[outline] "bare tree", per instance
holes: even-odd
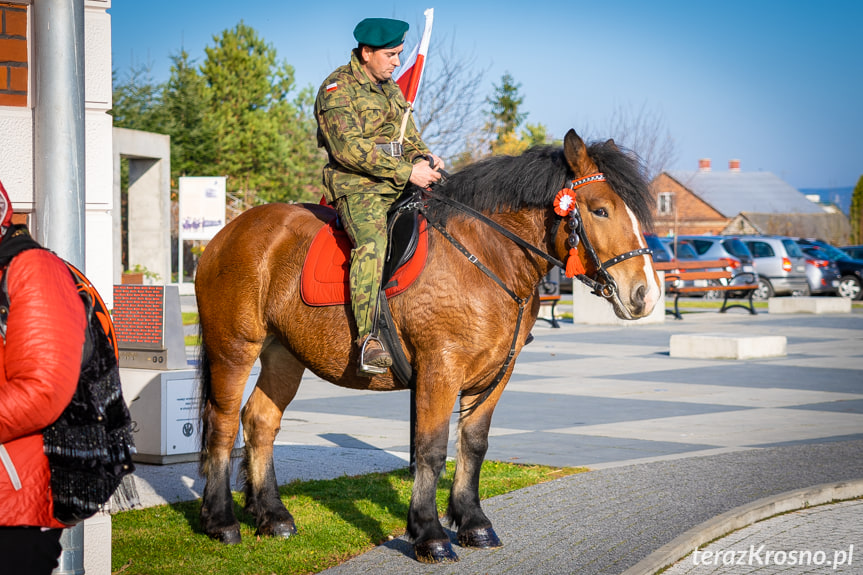
[[[454,39],[445,36],[432,43],[421,88],[415,106],[415,120],[423,140],[434,152],[446,158],[452,158],[464,151],[467,144],[482,126],[483,118],[481,108],[484,101],[480,93],[483,78],[487,70],[479,67],[473,54],[466,55],[457,50]]]
[[[648,180],[651,181],[675,161],[677,153],[675,147],[674,141],[665,123],[664,117],[660,111],[650,109],[645,102],[637,111],[631,105],[627,106],[618,105],[613,111],[606,124],[602,127],[601,134],[602,138],[612,138],[619,144],[632,150],[641,157],[646,167]]]

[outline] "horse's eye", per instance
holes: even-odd
[[[609,214],[606,208],[601,207],[593,210],[592,209],[592,213],[598,217],[607,218]]]

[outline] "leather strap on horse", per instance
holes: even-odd
[[[481,395],[480,399],[470,408],[474,409],[483,403],[500,383],[508,370],[515,356],[518,336],[523,318],[524,311],[532,296],[521,298],[505,285],[503,281],[486,266],[462,244],[457,240],[437,221],[428,220],[431,225],[472,263],[504,290],[518,306],[518,314],[512,341],[507,357],[492,382],[480,392],[468,395]],[[393,358],[393,371],[397,378],[410,388],[414,388],[416,383],[415,374],[406,356],[396,335],[394,323],[385,295],[381,292],[378,306],[379,318],[376,327],[391,353]],[[459,414],[467,410],[458,410]]]
[[[598,256],[586,236],[580,217],[576,215],[575,220],[572,224],[573,232],[584,241],[587,254],[605,283],[600,282],[584,274],[578,274],[574,277],[592,289],[592,293],[598,296],[607,298],[612,296],[616,288],[614,281],[605,269],[632,257],[653,253],[649,248],[643,248],[625,253],[610,259],[605,262],[600,262]],[[460,202],[427,190],[425,196],[445,203],[476,218],[520,246],[532,252],[552,264],[562,269],[566,269],[566,264],[525,240],[478,211]],[[556,235],[557,230],[563,219],[557,219],[551,232],[552,236]],[[615,285],[609,292],[609,285]],[[429,220],[428,213],[424,213]]]
[[[492,382],[481,392],[466,394],[462,391],[462,395],[481,395],[478,401],[473,404],[470,409],[475,409],[484,402],[502,381],[514,358],[519,334],[525,308],[531,298],[532,294],[526,298],[522,298],[505,285],[506,284],[462,244],[451,235],[438,221],[430,220],[428,214],[425,214],[427,219],[432,226],[473,264],[505,291],[518,306],[517,319],[510,348],[507,357]],[[463,409],[456,412],[461,413],[468,410]]]
[[[480,220],[487,225],[517,244],[526,249],[541,257],[553,265],[563,268],[565,267],[565,263],[536,247],[478,211],[464,204],[446,196],[443,196],[430,191],[425,191],[424,194],[428,197],[450,205]],[[425,214],[428,220],[428,214],[424,212],[424,216]]]

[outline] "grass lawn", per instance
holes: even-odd
[[[240,545],[227,546],[212,540],[200,532],[199,521],[200,500],[119,513],[112,517],[112,574],[173,574],[182,573],[237,574],[296,574],[315,573],[338,564],[404,533],[412,484],[407,468],[390,472],[317,481],[293,482],[280,488],[280,496],[297,521],[298,534],[288,539],[256,538],[253,518],[242,513],[243,494],[234,493],[235,511],[240,522],[243,541]],[[479,495],[483,499],[586,470],[582,468],[560,468],[487,461],[483,464]],[[438,510],[445,511],[449,489],[452,485],[453,463],[448,461],[446,475],[440,480],[437,495]]]
[[[182,325],[196,325],[198,322],[198,312],[182,312]],[[200,344],[200,336],[197,334],[193,335],[188,335],[184,336],[184,345],[189,346],[195,346]]]

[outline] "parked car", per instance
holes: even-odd
[[[699,257],[690,243],[681,241],[675,242],[675,238],[661,238],[662,242],[675,259],[686,260],[692,260],[699,259]]]
[[[825,258],[835,262],[841,275],[837,292],[840,296],[856,300],[863,299],[863,264],[863,260],[851,258],[847,253],[825,242],[814,239],[798,239],[799,243],[819,248]]]
[[[697,259],[694,253],[690,250],[684,250],[678,253],[679,258],[675,258],[672,248],[669,244],[670,238],[660,238],[653,234],[644,234],[647,244],[653,251],[653,261],[659,263],[670,262],[676,259]],[[675,284],[679,286],[688,285],[680,280],[674,280]],[[666,280],[666,292],[672,281]],[[686,255],[683,255],[683,251],[686,251]]]
[[[725,263],[722,269],[731,272],[733,278],[729,281],[721,280],[700,280],[705,286],[713,282],[718,285],[750,284],[757,281],[757,275],[751,253],[739,239],[726,236],[715,236],[704,235],[700,236],[678,236],[676,241],[679,259],[685,259],[693,254],[697,260],[719,260]],[[725,294],[721,291],[704,292],[703,298],[712,299],[722,298]],[[731,292],[728,296],[735,297],[744,295],[744,293]],[[698,279],[693,285],[698,285]]]
[[[740,238],[753,255],[758,272],[759,289],[754,293],[754,299],[767,299],[775,295],[792,294],[809,294],[809,286],[806,274],[806,257],[798,245],[792,238],[781,236],[744,236]]]
[[[679,236],[678,243],[691,246],[699,260],[722,260],[727,262],[725,269],[732,272],[733,277],[730,283],[753,283],[757,278],[757,272],[754,258],[747,246],[736,237],[704,235],[700,236]]]
[[[666,247],[662,240],[653,234],[643,234],[648,248],[652,249],[653,251],[652,257],[654,262],[667,262],[672,261],[673,257],[670,251]]]
[[[739,238],[727,236],[708,236],[678,236],[678,243],[685,243],[691,245],[700,260],[727,260],[734,276],[744,273],[751,274],[755,273],[753,254]],[[752,277],[747,277],[748,281]]]
[[[807,257],[806,262],[806,270],[809,287],[811,294],[818,294],[831,295],[836,294],[840,283],[841,274],[836,263],[827,258],[823,251],[817,247],[798,243],[802,250]]]
[[[859,245],[853,246],[846,246],[839,248],[854,259],[863,260],[863,246]]]

